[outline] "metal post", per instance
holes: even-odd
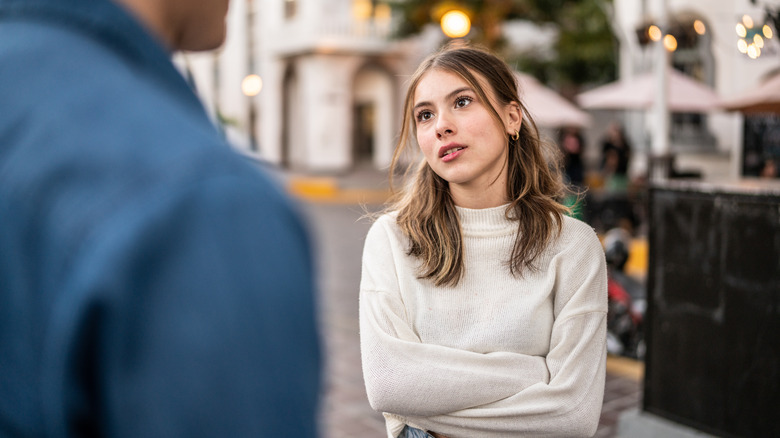
[[[653,110],[655,122],[654,131],[652,136],[651,159],[652,180],[659,181],[667,178],[671,169],[669,135],[668,84],[668,55],[664,45],[664,36],[668,29],[668,20],[666,6],[666,0],[656,0],[656,8],[658,19],[657,25],[661,30],[662,36],[660,40],[655,42],[653,48],[655,88],[655,96]]]

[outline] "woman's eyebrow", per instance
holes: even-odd
[[[472,88],[465,86],[467,87],[462,87],[455,90],[449,93],[445,98],[446,101],[464,92],[469,91],[473,92]],[[418,109],[418,108],[432,105],[432,103],[427,101],[417,103],[413,108],[413,111]]]

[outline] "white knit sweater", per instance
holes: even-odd
[[[396,437],[405,424],[439,432],[451,438],[565,436],[589,436],[595,433],[601,410],[605,380],[607,291],[604,253],[598,238],[589,226],[572,218],[565,218],[562,232],[536,261],[538,271],[525,270],[521,278],[510,274],[508,263],[518,226],[504,217],[506,206],[478,210],[458,208],[464,237],[465,274],[456,287],[435,287],[431,281],[418,279],[418,259],[407,255],[409,244],[391,214],[380,217],[368,233],[365,244],[360,295],[360,327],[363,370],[369,401],[373,409],[385,413],[388,437]]]

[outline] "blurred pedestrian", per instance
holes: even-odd
[[[224,39],[228,0],[0,0],[0,327],[0,436],[220,437],[315,436],[315,414],[319,382],[319,349],[314,319],[312,263],[307,234],[294,208],[266,176],[224,144],[195,95],[170,61],[171,51],[216,49]]]
[[[570,210],[569,214],[573,217],[582,220],[584,219],[584,208],[585,198],[584,194],[585,184],[585,171],[582,156],[584,148],[584,138],[580,129],[575,127],[567,127],[560,130],[558,142],[559,149],[561,153],[564,173],[565,183],[569,185],[570,191],[562,199],[562,203]]]
[[[628,187],[628,170],[631,157],[631,146],[627,139],[622,126],[619,122],[615,121],[609,124],[604,138],[602,142],[602,163],[601,168],[606,190],[613,192],[625,192]]]
[[[599,240],[590,226],[565,215],[566,208],[556,201],[565,187],[556,167],[548,164],[534,123],[518,96],[514,77],[507,64],[490,53],[467,47],[450,47],[425,59],[412,77],[405,101],[403,124],[393,168],[410,143],[418,144],[423,156],[407,192],[371,228],[365,242],[360,297],[360,325],[363,372],[371,407],[385,414],[388,437],[587,436],[595,434],[600,415],[605,380],[607,295],[605,257]]]
[[[565,127],[560,130],[558,144],[563,157],[563,166],[567,183],[581,188],[584,184],[584,177],[585,171],[582,156],[584,149],[584,138],[579,128],[573,127]]]

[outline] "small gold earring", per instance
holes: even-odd
[[[514,134],[511,136],[512,140],[517,141],[519,138],[519,131],[517,130],[515,130]]]

